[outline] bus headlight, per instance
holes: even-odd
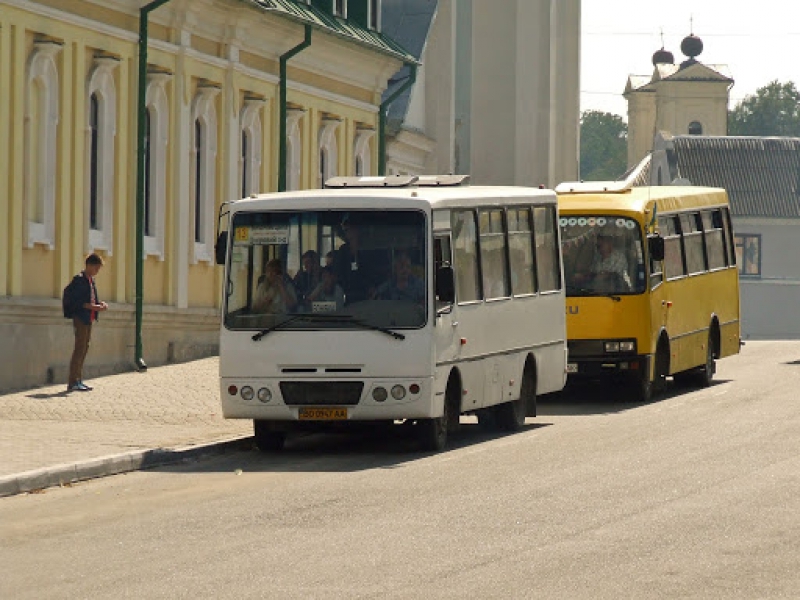
[[[619,344],[619,348],[620,352],[632,353],[636,352],[636,342],[632,340],[628,341],[621,341]]]
[[[604,351],[607,353],[618,353],[620,350],[620,342],[616,341],[610,341],[604,343]]]
[[[387,399],[388,395],[387,390],[383,387],[378,386],[374,388],[372,392],[372,396],[375,401],[379,402],[383,402]]]
[[[246,401],[249,401],[253,399],[255,395],[253,388],[249,386],[242,386],[240,393],[241,397]]]
[[[406,396],[406,391],[403,386],[398,384],[391,388],[391,393],[392,397],[396,400],[401,400]]]
[[[271,391],[267,388],[260,388],[257,393],[257,396],[260,402],[264,403],[268,403],[271,399],[272,395]]]

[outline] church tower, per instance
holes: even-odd
[[[628,167],[636,166],[652,149],[656,133],[722,136],[727,135],[727,117],[729,93],[734,81],[730,76],[727,65],[706,65],[697,60],[703,49],[703,40],[691,33],[681,42],[681,50],[687,59],[676,65],[672,53],[662,48],[654,53],[652,60],[654,69],[651,77],[630,75],[623,95],[628,103]]]

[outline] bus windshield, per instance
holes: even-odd
[[[562,246],[567,296],[573,297],[580,296],[640,294],[645,291],[645,274],[641,229],[635,220],[623,217],[604,215],[562,215],[560,221]]]
[[[238,212],[233,216],[230,229],[232,238],[225,303],[224,323],[227,328],[264,331],[273,329],[290,330],[405,328],[420,328],[426,324],[428,316],[426,225],[425,213],[414,210],[349,211],[315,210],[311,211]]]

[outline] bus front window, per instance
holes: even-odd
[[[645,272],[641,231],[636,221],[628,218],[605,215],[562,215],[560,219],[562,246],[567,296],[612,295],[639,294],[645,290]]]
[[[348,329],[362,324],[373,327],[394,328],[420,328],[427,322],[426,222],[424,213],[417,211],[315,211],[238,212],[234,216],[231,225],[233,239],[225,304],[225,325],[230,329],[262,330],[278,326],[282,329]]]

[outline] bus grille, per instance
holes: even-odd
[[[327,406],[355,405],[359,403],[364,384],[360,382],[329,382],[279,382],[285,405],[300,406],[314,406],[318,405]]]

